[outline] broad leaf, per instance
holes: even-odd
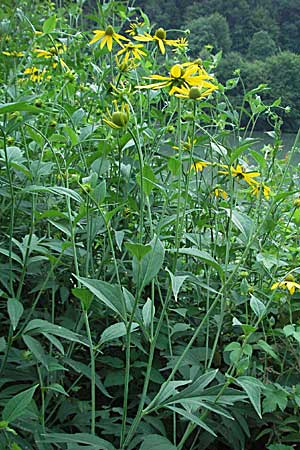
[[[76,277],[87,289],[95,295],[95,302],[99,301],[105,305],[110,309],[116,313],[124,320],[126,319],[126,307],[124,298],[121,290],[119,286],[108,283],[100,280],[80,277]]]
[[[8,312],[12,327],[14,331],[17,327],[19,321],[23,313],[24,309],[22,304],[16,299],[8,299],[7,304]]]
[[[145,437],[143,442],[139,450],[154,450],[152,449],[161,450],[177,450],[177,447],[176,447],[166,438],[162,436],[155,434],[150,434]]]
[[[16,395],[8,401],[4,408],[2,415],[2,420],[6,421],[9,423],[21,416],[29,405],[33,397],[35,391],[38,386],[38,384]]]
[[[261,411],[261,395],[262,383],[260,382],[256,379],[252,377],[248,376],[243,376],[236,379],[236,383],[239,384],[246,393],[255,410],[260,418],[262,418]]]
[[[124,336],[127,334],[126,326],[125,326],[124,322],[120,322],[110,326],[104,330],[101,336],[99,344],[100,346],[104,344],[105,343]],[[137,323],[132,323],[131,326],[131,331],[129,332],[133,332],[137,330],[139,326]]]

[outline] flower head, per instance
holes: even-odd
[[[300,284],[296,282],[292,274],[288,274],[283,281],[278,282],[274,283],[271,287],[271,290],[277,289],[278,287],[284,289],[288,289],[288,290],[292,296],[294,294],[296,289],[300,290]]]
[[[33,67],[27,68],[26,68],[23,73],[26,75],[29,75],[30,80],[34,82],[38,82],[42,81],[45,75],[46,71],[46,69],[41,70],[34,66]]]
[[[254,179],[251,184],[252,189],[251,193],[257,197],[259,196],[260,191],[262,191],[264,196],[269,201],[271,189],[263,183],[254,182],[256,181]]]
[[[258,182],[252,178],[254,178],[260,176],[260,172],[246,172],[245,168],[239,164],[237,164],[236,168],[232,166],[230,166],[230,172],[228,171],[219,171],[220,174],[224,174],[229,175],[227,174],[231,173],[232,177],[236,177],[238,179],[246,181],[250,186],[252,186]]]
[[[118,56],[123,55],[124,55],[124,59],[123,61],[126,65],[130,57],[141,60],[142,56],[146,56],[146,54],[142,49],[144,48],[143,44],[135,44],[131,42],[124,44],[123,48],[117,53]]]
[[[158,28],[153,35],[149,34],[150,33],[145,33],[141,35],[134,36],[134,40],[135,39],[142,42],[148,42],[152,41],[156,43],[158,46],[162,54],[165,54],[165,45],[179,47],[177,46],[182,46],[182,42],[183,41],[166,39],[167,35],[165,30],[163,29],[165,28]]]
[[[178,88],[176,93],[175,94],[176,97],[187,99],[196,100],[200,100],[210,95],[213,91],[218,89],[219,88],[215,85],[211,83],[204,80],[203,80],[201,85],[188,88],[184,86],[180,88]]]
[[[106,44],[108,49],[111,53],[112,49],[112,46],[114,41],[118,43],[122,48],[123,46],[121,40],[127,41],[129,40],[125,37],[121,35],[116,33],[111,25],[108,25],[105,30],[94,30],[93,32],[95,35],[91,41],[89,43],[90,45],[96,42],[100,41],[100,46],[101,50]]]
[[[196,138],[192,141],[190,137],[189,138],[188,136],[187,141],[181,141],[181,143],[183,150],[188,151],[189,151],[193,148],[196,143],[197,145],[197,140]],[[179,150],[179,147],[177,146],[172,146],[173,149],[178,150]]]
[[[124,31],[131,36],[134,36],[138,34],[138,28],[143,26],[146,23],[142,22],[131,22],[128,29]]]
[[[161,89],[165,87],[170,87],[169,95],[172,95],[176,93],[180,93],[182,88],[188,89],[194,86],[198,87],[199,86],[201,87],[206,78],[206,74],[199,73],[199,69],[197,65],[192,65],[186,68],[186,70],[181,64],[176,64],[170,68],[169,76],[156,75],[152,75],[146,78],[159,81],[157,83],[141,86],[137,86],[138,89]]]
[[[102,120],[113,129],[119,129],[124,128],[127,124],[129,120],[129,108],[127,104],[123,103],[120,110],[118,107],[116,101],[112,102],[114,103],[115,109],[113,113],[111,114],[108,112],[109,119],[105,118]]]
[[[214,191],[213,191],[216,198],[222,197],[225,201],[228,197],[228,196],[227,192],[222,189],[218,187],[214,188]]]
[[[60,42],[53,46],[48,50],[44,50],[39,48],[34,49],[33,52],[37,54],[37,57],[42,58],[48,59],[51,58],[56,57],[60,55],[66,51],[66,47],[63,43],[62,45]]]
[[[190,170],[194,170],[196,172],[202,172],[204,168],[211,164],[210,162],[204,161],[198,161],[194,163],[193,163],[190,169]]]

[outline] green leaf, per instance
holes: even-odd
[[[124,320],[126,319],[126,307],[124,298],[121,290],[119,286],[115,285],[99,280],[80,277],[75,277],[88,289],[96,296],[94,302],[99,301],[104,304],[110,309],[116,313]]]
[[[55,30],[56,24],[56,15],[54,15],[50,17],[43,23],[43,33],[48,34]]]
[[[280,360],[280,359],[277,354],[276,354],[271,346],[266,342],[262,340],[259,340],[256,346],[268,354],[274,359],[279,362]]]
[[[2,419],[10,423],[19,417],[24,413],[26,409],[29,405],[33,397],[35,391],[39,384],[36,385],[16,395],[8,401],[4,408],[2,415]]]
[[[252,234],[254,227],[252,219],[245,214],[243,214],[235,210],[230,210],[226,208],[227,215],[231,218],[231,219],[234,224],[242,234],[242,235],[247,243],[248,242]]]
[[[119,322],[110,326],[104,330],[101,336],[99,344],[100,346],[104,344],[105,343],[124,336],[127,334],[126,326],[123,322]],[[131,328],[130,332],[133,332],[137,330],[139,326],[138,324],[133,322],[131,325]]]
[[[53,324],[45,320],[39,319],[32,319],[24,329],[24,333],[29,333],[33,334],[40,333],[50,333],[68,340],[79,343],[83,345],[88,346],[88,341],[80,335],[64,327]]]
[[[172,290],[174,297],[174,298],[176,302],[178,298],[178,294],[181,287],[185,280],[188,276],[187,275],[181,276],[176,276],[172,274],[173,273],[169,271],[167,267],[166,270],[168,272],[171,279]]]
[[[23,335],[22,337],[24,342],[28,348],[39,362],[48,370],[48,364],[47,357],[43,348],[39,341],[32,337],[28,335]]]
[[[88,311],[93,300],[94,296],[94,294],[87,289],[81,288],[73,288],[72,291],[73,295],[81,301],[81,304],[84,311]]]
[[[272,386],[268,388],[264,391],[265,397],[263,401],[263,412],[266,413],[272,413],[277,410],[277,407],[283,412],[287,406],[288,402],[288,393],[281,389],[277,388],[275,387],[277,386]]]
[[[143,259],[146,254],[150,252],[152,248],[151,245],[145,245],[138,243],[125,242],[125,246],[131,254],[135,257],[136,257],[139,262]]]
[[[156,187],[157,183],[157,180],[152,169],[150,165],[145,164],[142,170],[143,178],[143,190],[146,195],[149,196],[152,190]],[[140,186],[141,184],[141,176],[139,173],[137,176],[137,181]]]
[[[50,193],[69,197],[81,204],[83,203],[83,200],[81,196],[75,191],[71,189],[58,186],[56,187],[51,187],[32,185],[23,189],[24,192],[37,193]]]
[[[102,203],[105,199],[107,191],[106,190],[106,182],[107,181],[103,180],[94,188],[91,195],[95,200],[98,205]]]
[[[150,243],[151,249],[143,258],[140,263],[136,257],[134,257],[132,262],[133,272],[133,277],[134,281],[138,284],[141,289],[150,283],[153,278],[157,275],[163,264],[165,251],[162,243],[159,239],[155,237]]]
[[[79,138],[74,129],[68,126],[65,126],[63,129],[64,133],[68,136],[71,142],[71,148],[79,143]]]
[[[246,393],[255,410],[260,418],[262,418],[261,411],[261,395],[262,383],[260,382],[256,379],[252,377],[248,376],[243,376],[236,379],[236,383],[239,384]]]
[[[26,111],[39,114],[44,111],[40,108],[30,104],[31,103],[25,102],[14,102],[12,103],[0,104],[0,114],[2,114],[19,111]]]
[[[150,434],[145,437],[141,446],[139,450],[151,450],[155,449],[160,450],[177,450],[177,447],[176,447],[166,438],[162,436],[155,434]]]
[[[170,157],[168,160],[168,168],[171,172],[173,176],[174,176],[178,175],[180,170],[181,164],[179,160],[174,157]]]
[[[196,424],[207,431],[211,434],[216,437],[217,436],[213,430],[207,425],[206,425],[204,421],[203,421],[195,415],[189,412],[184,409],[177,407],[171,406],[166,407],[187,419],[188,421]]]
[[[150,326],[155,314],[155,306],[153,301],[149,298],[148,298],[142,309],[142,312],[143,322],[146,328],[150,327]]]
[[[290,445],[278,444],[272,444],[267,447],[268,450],[295,450],[294,447],[288,446]]]
[[[198,250],[197,248],[191,247],[193,248],[185,248],[179,249],[179,253],[182,254],[192,256],[198,258],[204,262],[204,263],[209,265],[216,269],[223,280],[224,275],[224,272],[222,268],[214,258],[208,253],[204,251]]]
[[[55,383],[45,387],[45,389],[49,390],[53,390],[54,391],[62,394],[66,396],[70,396],[69,395],[65,390],[63,386],[57,383]]]
[[[109,442],[96,436],[86,433],[74,433],[70,434],[62,433],[51,433],[49,434],[42,435],[43,439],[42,439],[41,443],[51,443],[55,444],[59,443],[78,444],[92,445],[95,450],[115,450],[115,447]]]
[[[18,323],[23,313],[24,309],[22,304],[16,299],[9,299],[7,302],[7,307],[10,320],[12,325],[13,330],[14,332],[17,327]]]
[[[250,307],[257,317],[262,318],[266,310],[264,303],[257,298],[255,296],[251,295],[250,303]]]
[[[204,389],[214,380],[218,373],[218,369],[215,369],[201,375],[188,386],[179,393],[176,394],[168,400],[168,403],[176,402],[186,398],[197,397],[203,395]]]
[[[175,395],[178,394],[177,387],[178,387],[191,383],[191,380],[184,380],[182,381],[172,381],[164,382],[161,386],[158,393],[157,394],[151,402],[146,409],[149,410],[154,407],[161,407],[166,401],[166,400]],[[173,403],[173,401],[169,403]]]

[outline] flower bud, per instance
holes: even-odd
[[[296,198],[295,197],[293,204],[295,207],[295,208],[299,208],[300,206],[300,197]]]
[[[37,100],[36,98],[34,105],[37,107],[42,107],[43,105],[43,101],[42,100],[38,98]]]
[[[121,111],[117,111],[112,114],[112,122],[119,127],[123,127],[127,125],[129,118],[127,113]]]
[[[164,28],[158,28],[155,33],[155,36],[160,39],[164,39],[162,40],[166,39],[166,30],[165,32]]]
[[[106,28],[105,33],[105,35],[109,36],[113,36],[114,32],[114,30],[112,26],[110,25]]]
[[[189,91],[189,98],[195,100],[201,97],[201,90],[197,87],[191,87]]]
[[[295,279],[293,275],[292,274],[288,274],[284,279],[286,281],[295,281]]]

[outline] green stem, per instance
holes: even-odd
[[[89,346],[90,353],[91,369],[91,434],[95,435],[95,427],[96,407],[96,403],[95,388],[96,384],[95,379],[95,359],[94,350],[91,333],[87,311],[84,311],[84,317]]]

